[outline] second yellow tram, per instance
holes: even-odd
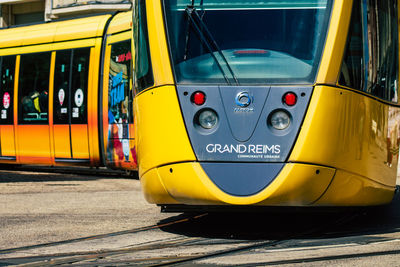
[[[0,30],[0,153],[0,163],[9,164],[80,165],[95,166],[104,166],[132,170],[136,169],[136,158],[134,144],[133,111],[132,62],[131,44],[132,34],[132,12],[99,15],[69,20],[17,27]]]

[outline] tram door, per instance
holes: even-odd
[[[60,162],[67,161],[89,161],[89,149],[87,96],[88,76],[90,48],[81,48],[77,49],[57,51],[56,56],[54,79],[53,110],[53,120],[55,160]]]
[[[14,112],[14,108],[13,101],[14,103],[15,66],[16,56],[5,56],[0,58],[0,66],[1,70],[0,87],[1,106],[0,113],[0,160],[3,159],[14,160],[16,155],[15,155]]]
[[[131,67],[132,62],[131,48],[131,44],[130,40],[124,40],[111,44],[107,49],[106,55],[111,59],[108,68],[108,112],[107,116],[108,118],[106,138],[106,164],[110,167],[114,168],[136,169],[136,154],[134,144],[133,106],[133,97]]]

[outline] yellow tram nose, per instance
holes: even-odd
[[[156,1],[147,0],[136,3],[142,11],[142,24],[147,31],[139,48],[143,67],[151,62],[153,74],[147,72],[154,80],[138,88],[140,92],[136,98],[137,132],[139,171],[146,200],[161,205],[177,204],[196,205],[279,205],[302,206],[362,206],[390,203],[394,193],[398,160],[396,138],[399,109],[398,88],[398,4],[389,1],[369,2],[358,0],[348,2],[344,1],[272,2],[247,2],[239,5],[234,1],[196,1],[191,5],[170,0]],[[372,31],[389,37],[395,42],[378,42],[379,36],[367,34]],[[283,167],[276,172],[258,166],[272,166],[277,163]],[[373,20],[365,14],[369,10],[379,10]],[[197,92],[203,92],[194,101],[189,98]],[[246,146],[252,149],[245,155],[240,153]],[[274,27],[253,27],[263,23]],[[388,58],[378,51],[387,51]],[[264,154],[263,147],[269,147]]]
[[[215,184],[211,180],[199,163],[189,162],[183,163],[173,164],[153,169],[141,177],[142,185],[147,200],[151,203],[201,205],[282,205],[298,206],[311,205],[323,194],[332,180],[335,173],[334,169],[320,166],[304,164],[286,164],[274,180],[267,186],[258,192],[247,196],[236,196],[225,192]],[[245,177],[242,177],[243,188],[251,181],[253,172],[249,172]],[[234,165],[226,167],[234,168]]]

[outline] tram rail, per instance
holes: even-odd
[[[156,224],[137,228],[129,230],[97,235],[89,236],[85,237],[66,240],[34,245],[18,247],[16,248],[4,249],[0,250],[0,256],[6,254],[14,252],[23,251],[40,248],[75,243],[80,242],[97,239],[101,239],[114,236],[118,236],[127,234],[131,234],[148,231],[181,223],[200,218],[206,214],[201,214],[199,215],[192,215],[178,218],[174,220],[160,224]]]
[[[224,240],[199,236],[185,236],[183,235],[140,244],[118,249],[101,250],[95,251],[52,254],[3,259],[3,262],[15,263],[21,266],[38,266],[59,265],[82,264],[86,266],[94,265],[99,266],[115,266],[129,264],[129,265],[152,266],[175,266],[228,255],[235,255],[242,253],[250,252],[256,249],[264,249],[273,247],[287,243],[294,239],[298,239],[322,234],[331,228],[340,225],[344,225],[356,219],[363,211],[350,215],[347,213],[334,220],[319,226],[311,225],[303,231],[274,239],[262,240],[242,240],[238,239],[232,240],[226,239]],[[43,244],[40,246],[49,246],[63,244],[67,242],[72,243],[89,240],[94,237],[98,239],[113,235],[120,235],[158,229],[202,218],[205,214],[191,216],[163,224],[150,226],[127,231],[78,239],[47,244]],[[17,248],[13,250],[0,251],[3,255],[9,252],[22,251],[37,248],[37,246]],[[208,247],[210,251],[201,251],[197,250],[197,246],[201,246],[202,250]],[[211,245],[217,245],[213,249]]]

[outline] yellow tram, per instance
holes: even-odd
[[[135,52],[134,85],[137,92],[134,102],[135,125],[139,175],[147,201],[160,205],[164,210],[194,207],[247,205],[252,206],[364,206],[390,203],[395,192],[400,134],[399,128],[400,116],[398,92],[399,60],[398,1],[358,0],[304,0],[288,1],[280,0],[250,1],[228,0],[138,0],[134,9],[133,31]]]
[[[105,165],[113,168],[136,169],[136,154],[134,146],[133,117],[132,58],[131,48],[132,30],[132,12],[91,16],[83,18],[4,29],[0,29],[0,70],[1,74],[0,91],[0,163],[9,164],[83,165],[96,166]]]

